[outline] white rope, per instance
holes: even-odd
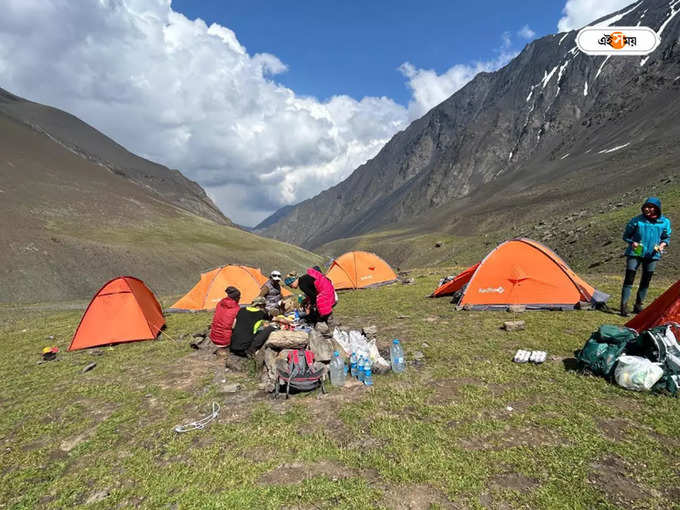
[[[174,427],[175,432],[180,433],[187,432],[193,430],[198,430],[202,429],[209,423],[215,419],[218,415],[220,410],[220,406],[215,402],[213,402],[212,407],[212,412],[207,416],[199,420],[182,425],[178,425]]]

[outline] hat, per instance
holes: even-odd
[[[286,286],[291,286],[292,283],[298,279],[298,277],[296,276],[291,276],[290,274],[285,278],[284,282]]]
[[[276,270],[275,270],[270,273],[270,275],[271,279],[275,281],[281,281],[281,275],[280,271]]]
[[[251,304],[255,306],[260,306],[260,305],[264,306],[266,303],[266,301],[264,297],[258,296],[253,299]]]
[[[231,286],[228,286],[225,291],[228,297],[238,302],[240,299],[241,294],[239,290],[235,287]]]

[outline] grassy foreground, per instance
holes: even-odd
[[[249,374],[225,372],[221,360],[202,358],[188,347],[189,335],[209,323],[210,314],[169,315],[166,332],[159,340],[71,353],[64,353],[82,312],[0,307],[0,369],[3,379],[0,401],[0,508],[130,508],[680,508],[680,440],[677,435],[680,411],[677,398],[629,392],[603,381],[564,370],[566,362],[600,323],[622,323],[621,317],[595,312],[536,312],[517,315],[528,323],[525,331],[506,333],[498,327],[513,315],[505,312],[455,312],[447,299],[426,299],[440,275],[418,270],[415,284],[342,294],[336,314],[345,325],[377,325],[381,346],[396,336],[403,341],[409,360],[417,350],[424,354],[423,363],[410,365],[405,375],[376,376],[372,390],[361,386],[332,391],[322,399],[312,394],[272,402],[257,389],[257,380]],[[219,418],[204,429],[177,435],[172,427],[206,416],[213,401],[223,406]],[[548,350],[549,360],[543,365],[517,365],[509,361],[517,348]],[[588,280],[616,297],[620,284],[619,277],[596,276]],[[55,344],[61,348],[60,360],[37,365],[42,347]],[[237,393],[221,393],[223,379],[243,385]],[[657,281],[651,297],[658,295],[669,282]],[[98,366],[84,374],[81,369],[94,361]]]

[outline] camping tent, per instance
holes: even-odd
[[[392,269],[383,259],[372,253],[361,251],[352,251],[344,254],[333,261],[326,275],[333,283],[336,290],[366,288],[391,283],[397,280],[397,275]]]
[[[606,302],[609,296],[593,288],[572,271],[562,259],[548,248],[537,242],[522,237],[504,242],[489,253],[482,262],[465,270],[451,281],[445,283],[433,292],[432,297],[451,294],[460,290],[462,294],[458,304],[474,309],[500,309],[515,304],[525,305],[529,309],[572,309],[578,302],[589,302],[597,305]]]
[[[259,269],[246,266],[226,265],[201,274],[200,280],[188,293],[173,304],[171,309],[180,310],[214,310],[218,302],[226,296],[225,290],[229,285],[238,288],[241,293],[240,304],[250,304],[253,299],[259,295],[261,287],[268,279]],[[289,291],[282,287],[282,293],[284,297],[291,295]]]
[[[154,295],[142,281],[129,275],[113,279],[104,285],[92,299],[83,316],[68,349],[70,351],[96,346],[118,343],[154,339],[165,324],[161,307]]]
[[[671,322],[680,323],[680,279],[668,289],[641,312],[624,325],[639,331],[637,332],[659,325]]]

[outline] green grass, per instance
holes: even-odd
[[[223,370],[220,360],[200,360],[188,347],[189,336],[210,322],[210,313],[168,315],[166,334],[155,341],[132,343],[92,351],[65,352],[82,311],[0,307],[0,371],[4,374],[0,400],[0,508],[69,508],[83,505],[100,490],[109,495],[87,508],[390,508],[395,506],[478,508],[679,508],[678,472],[680,407],[676,398],[626,391],[606,382],[567,371],[563,363],[601,323],[623,323],[621,317],[595,312],[536,312],[517,315],[528,323],[525,331],[506,333],[498,327],[514,315],[504,312],[455,312],[447,299],[426,299],[440,275],[428,270],[415,271],[416,283],[342,294],[335,314],[345,325],[377,325],[380,346],[400,337],[410,360],[416,350],[425,353],[425,363],[408,367],[406,374],[376,376],[374,388],[334,389],[320,400],[315,393],[295,396],[288,401],[271,401],[258,390],[256,377]],[[177,435],[172,427],[207,415],[213,400],[222,404],[220,417],[203,430]],[[510,361],[517,348],[547,349],[550,361],[540,366],[514,364]],[[615,296],[621,283],[619,276],[586,276],[587,280]],[[60,360],[37,365],[42,347],[54,344],[60,346]],[[243,384],[239,394],[220,394],[221,378]],[[652,299],[671,282],[656,280]],[[94,370],[82,374],[82,367],[96,361]]]

